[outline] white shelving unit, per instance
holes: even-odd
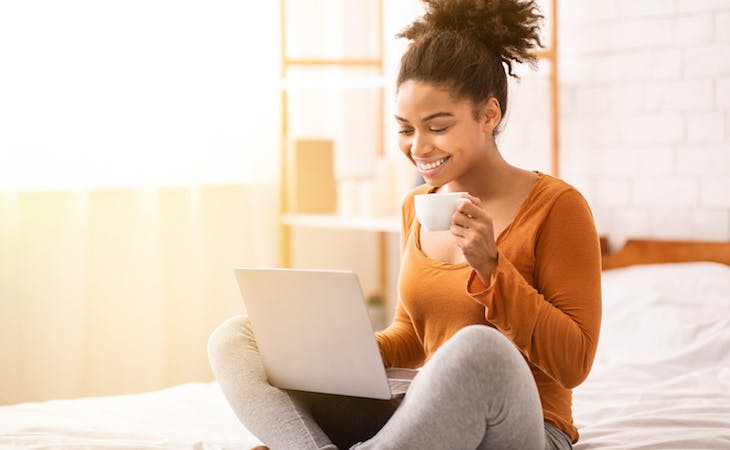
[[[298,0],[280,0],[281,14],[281,58],[282,62],[281,85],[282,131],[281,167],[282,193],[281,199],[280,234],[281,247],[280,264],[285,267],[291,265],[292,229],[299,228],[375,232],[378,236],[379,291],[387,292],[388,268],[387,259],[389,235],[400,231],[400,219],[396,217],[365,217],[357,215],[291,213],[288,209],[288,175],[287,146],[298,124],[291,122],[296,111],[290,110],[295,94],[307,89],[319,92],[333,92],[335,96],[354,90],[371,90],[375,97],[374,103],[377,114],[373,121],[372,142],[366,146],[372,158],[382,157],[385,149],[383,123],[385,84],[383,58],[383,0],[336,0],[308,0],[307,8]],[[321,26],[311,25],[317,21],[297,14],[305,8],[324,21]],[[315,51],[301,51],[307,45],[315,47]],[[295,54],[291,55],[287,44],[293,44]],[[353,42],[342,42],[345,35]],[[301,37],[301,42],[292,37]]]
[[[394,233],[399,233],[401,224],[400,218],[394,217],[351,217],[333,214],[332,215],[318,214],[284,214],[281,219],[282,223],[286,226],[293,227],[302,227],[343,230]]]
[[[294,110],[296,93],[308,89],[337,96],[354,89],[374,90],[378,99],[370,104],[378,104],[367,112],[378,116],[365,136],[371,138],[373,142],[363,143],[363,134],[357,135],[350,145],[340,143],[340,149],[346,148],[352,152],[346,156],[356,159],[354,166],[367,166],[373,159],[384,156],[386,147],[385,126],[387,84],[384,39],[391,39],[393,32],[384,33],[384,0],[280,0],[281,16],[281,105],[282,117],[280,243],[280,265],[285,267],[291,265],[292,229],[303,228],[373,232],[378,234],[379,274],[381,292],[387,292],[388,269],[387,258],[389,237],[400,231],[400,217],[365,217],[360,215],[346,216],[339,214],[293,214],[288,209],[288,186],[287,149],[290,139],[308,125],[310,117]],[[548,127],[550,174],[559,175],[559,130],[557,28],[557,0],[537,0],[546,17],[545,41],[548,47],[536,52],[536,56],[549,64],[548,83],[549,90]],[[348,124],[349,116],[345,119],[338,117],[348,134],[358,132],[358,124]],[[401,3],[387,3],[388,13],[403,14]],[[308,45],[317,49],[310,52],[300,50]],[[348,113],[357,110],[357,106],[349,105]],[[296,114],[300,115],[296,124],[292,120]],[[363,148],[369,153],[363,157]],[[321,20],[318,25],[313,16]]]

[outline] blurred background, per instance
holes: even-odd
[[[209,333],[227,317],[245,312],[232,273],[235,266],[281,266],[350,269],[359,275],[377,329],[386,324],[396,300],[401,198],[417,181],[415,172],[398,152],[393,114],[394,78],[405,42],[393,36],[423,11],[418,0],[147,1],[0,1],[0,404],[94,395],[124,394],[212,378],[204,349]],[[721,0],[547,0],[539,2],[546,18],[539,68],[517,67],[521,80],[512,82],[506,128],[497,141],[506,160],[522,167],[557,175],[579,188],[591,205],[599,231],[616,247],[629,237],[730,240],[730,1]]]

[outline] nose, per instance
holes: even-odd
[[[427,155],[431,150],[430,146],[424,137],[424,136],[418,133],[414,133],[410,145],[410,152],[411,156],[416,157],[422,157]]]

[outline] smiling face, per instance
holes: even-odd
[[[487,151],[494,146],[493,131],[499,120],[494,115],[494,100],[490,99],[481,110],[478,121],[474,116],[474,104],[469,99],[457,100],[452,97],[447,89],[439,88],[424,82],[410,80],[404,82],[399,86],[396,105],[396,119],[399,125],[399,147],[406,156],[412,160],[427,183],[433,186],[440,187],[453,182],[460,184],[471,177],[484,166]]]

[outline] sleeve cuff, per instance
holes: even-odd
[[[467,294],[473,297],[478,302],[486,305],[491,293],[495,290],[496,279],[501,267],[501,254],[498,254],[497,261],[490,275],[487,286],[477,274],[475,270],[472,270],[467,282]]]

